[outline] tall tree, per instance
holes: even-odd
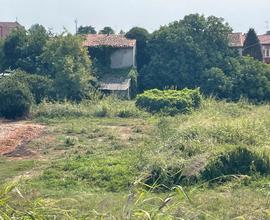
[[[254,29],[252,28],[250,28],[247,34],[244,44],[243,50],[243,54],[244,56],[248,56],[248,55],[252,57],[257,60],[262,61],[263,61],[263,57],[262,48],[260,42],[256,33]]]
[[[3,46],[4,60],[4,69],[14,69],[19,68],[18,64],[18,60],[23,57],[23,48],[26,44],[27,40],[27,31],[23,28],[18,28],[11,33],[5,41]]]
[[[146,49],[147,41],[149,40],[150,36],[150,35],[146,29],[139,27],[135,27],[133,28],[127,32],[125,36],[130,39],[136,39],[136,49],[137,47],[136,56],[137,68],[139,73],[143,66],[149,62],[149,54],[148,54]]]
[[[99,34],[105,34],[110,35],[111,34],[115,34],[115,32],[111,27],[108,26],[104,27],[101,31],[100,29]]]
[[[80,26],[78,29],[77,35],[78,34],[96,34],[97,33],[94,27],[92,26]]]
[[[40,56],[46,43],[49,38],[49,35],[45,28],[41,25],[34,25],[27,31],[23,29],[18,29],[14,30],[10,36],[5,40],[3,47],[4,58],[5,58],[4,68],[16,69],[19,68],[29,73],[38,73],[42,72],[42,68],[40,60]]]
[[[230,55],[231,52],[228,46],[228,35],[232,30],[224,20],[213,16],[207,17],[197,14],[192,14],[187,16],[182,20],[173,22],[167,26],[163,26],[152,34],[148,44],[147,45],[147,50],[150,55],[150,62],[142,69],[141,74],[142,78],[141,82],[144,89],[153,88],[162,88],[174,86],[180,88],[188,87],[192,88],[200,86],[201,82],[201,75],[204,71],[213,67],[221,68],[223,70],[227,64],[226,57]]]
[[[90,82],[92,78],[91,71],[91,62],[86,48],[82,46],[83,39],[79,36],[73,36],[70,34],[63,34],[50,39],[47,43],[45,47],[42,55],[42,59],[43,63],[46,68],[46,71],[55,82],[55,87],[58,99],[65,99],[78,100],[82,99],[85,93],[90,86]]]
[[[50,35],[47,31],[42,25],[36,24],[35,24],[28,30],[27,35],[26,43],[22,48],[22,54],[21,58],[18,59],[17,64],[19,68],[29,73],[42,73],[43,75],[43,69],[40,57],[46,44],[46,43],[49,39]]]

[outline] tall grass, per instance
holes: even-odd
[[[77,117],[119,117],[123,118],[136,117],[141,117],[148,114],[144,113],[146,112],[141,111],[136,108],[134,103],[129,101],[123,101],[114,96],[110,96],[98,101],[85,100],[79,103],[74,103],[69,101],[57,102],[49,102],[45,100],[40,104],[34,107],[32,111],[32,117],[41,119],[42,118],[49,118],[47,119],[66,117],[66,118]]]

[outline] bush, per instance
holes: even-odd
[[[140,108],[144,109],[149,112],[154,113],[160,112],[169,113],[170,115],[174,115],[178,113],[187,113],[194,109],[199,108],[201,103],[202,99],[199,89],[191,90],[192,89],[174,90],[166,90],[162,91],[157,89],[152,89],[154,90],[149,90],[138,96],[136,102],[136,106]]]
[[[270,170],[270,164],[269,157],[265,155],[261,155],[242,147],[240,147],[231,151],[218,156],[210,161],[202,173],[202,178],[208,180],[212,180],[218,177],[222,177],[228,175],[249,175],[253,173],[268,174]]]
[[[28,115],[30,108],[32,104],[32,95],[30,91],[26,85],[17,81],[13,80],[12,78],[6,77],[8,78],[0,79],[0,115],[6,118],[11,119]]]
[[[25,72],[21,71],[16,71],[12,76],[13,80],[22,82],[28,86],[35,100],[35,102],[39,104],[45,98],[51,99],[54,98],[54,85],[53,80],[43,76],[33,74],[29,74]]]

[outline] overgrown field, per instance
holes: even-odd
[[[40,155],[38,159],[12,160],[2,157],[0,161],[0,183],[5,185],[17,180],[17,190],[10,192],[9,205],[22,213],[29,212],[34,216],[45,216],[49,219],[80,219],[270,219],[269,195],[270,191],[270,164],[269,160],[270,150],[270,108],[269,104],[253,105],[243,100],[236,103],[228,103],[211,99],[203,100],[201,108],[186,114],[180,114],[173,117],[156,114],[152,115],[136,108],[133,101],[121,101],[109,98],[98,103],[84,102],[80,104],[43,102],[32,110],[32,121],[46,125],[46,133],[26,146]],[[2,198],[0,193],[0,212]]]

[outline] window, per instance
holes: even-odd
[[[266,58],[270,57],[270,47],[264,47],[263,52],[263,56]]]

